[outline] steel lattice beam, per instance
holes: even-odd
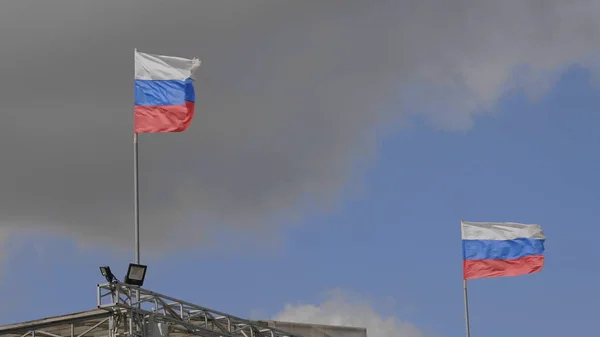
[[[131,334],[136,334],[135,331],[143,331],[146,320],[152,319],[156,322],[168,324],[170,330],[207,337],[302,337],[261,323],[244,319],[157,293],[141,288],[118,282],[106,284],[98,285],[97,302],[98,308],[106,310],[118,315],[123,315],[129,317]],[[139,301],[136,300],[136,290],[140,293]]]

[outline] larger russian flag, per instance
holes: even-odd
[[[180,132],[185,131],[191,123],[194,114],[195,102],[195,95],[192,76],[200,65],[199,59],[188,59],[177,57],[141,53],[135,50],[135,68],[134,91],[135,100],[134,109],[134,132],[139,133]]]
[[[508,276],[515,276],[534,273],[542,270],[544,263],[544,250],[545,236],[542,229],[539,225],[532,225],[516,223],[468,222],[462,221],[463,274],[465,280],[471,279]]]

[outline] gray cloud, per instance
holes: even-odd
[[[7,228],[29,228],[62,231],[87,244],[110,236],[121,246],[130,242],[132,218],[131,155],[133,47],[145,52],[200,58],[203,62],[197,84],[197,114],[190,130],[184,134],[143,135],[140,145],[143,240],[168,248],[179,242],[196,242],[217,226],[228,230],[265,228],[333,203],[359,161],[371,158],[379,127],[410,115],[424,114],[435,128],[462,129],[470,127],[473,115],[487,111],[505,91],[520,87],[535,97],[548,89],[564,67],[574,63],[589,65],[600,44],[599,1],[509,0],[505,1],[429,0],[328,1],[234,0],[192,1],[53,0],[49,1],[19,0],[0,5],[0,97],[4,121],[0,126],[0,152],[3,156],[0,183],[0,226]]]

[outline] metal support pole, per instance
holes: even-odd
[[[139,187],[138,164],[138,134],[134,132],[133,140],[134,150],[134,234],[135,238],[134,242],[135,248],[135,263],[138,264],[140,263],[140,236],[139,213]],[[140,294],[139,289],[136,293],[136,299],[139,303],[140,298]]]
[[[465,311],[466,337],[470,337],[470,325],[469,312],[468,297],[467,286],[467,282],[464,278],[463,281],[463,285],[464,299]]]
[[[139,188],[138,165],[138,134],[134,132],[133,144],[134,142],[134,223],[135,227],[134,231],[135,239],[135,263],[138,264],[140,263],[140,246],[139,223]]]
[[[133,137],[134,155],[134,235],[135,237],[134,241],[135,257],[134,261],[136,264],[140,264],[140,236],[139,213],[139,195],[138,154],[138,133],[134,131]],[[136,293],[136,301],[139,302],[140,300],[140,294],[139,289]],[[137,53],[137,49],[134,49],[134,60]],[[134,117],[134,129],[135,127],[135,115]]]

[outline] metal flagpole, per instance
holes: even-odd
[[[466,333],[466,337],[470,337],[470,325],[469,314],[468,297],[467,286],[467,282],[464,278],[463,281],[463,291],[464,295],[465,315]]]
[[[464,274],[464,269],[465,265],[463,260],[463,293],[464,299],[465,319],[466,337],[470,337],[470,328],[469,307],[468,298],[467,281]],[[464,239],[464,233],[463,220],[461,220],[461,240]],[[464,241],[463,243],[463,258],[464,260]]]
[[[134,142],[134,223],[135,227],[134,231],[135,239],[135,263],[138,264],[140,263],[140,253],[139,214],[139,189],[138,166],[138,134],[134,132],[133,144]]]
[[[140,235],[139,212],[139,195],[138,154],[138,133],[134,131],[133,136],[133,150],[134,181],[134,253],[134,263],[140,264]],[[139,289],[136,292],[136,300],[138,303],[139,308],[140,294]],[[137,54],[137,48],[134,48],[134,65],[135,63],[135,58]],[[135,112],[134,117],[133,125],[135,130]]]
[[[134,229],[135,263],[140,265],[140,243],[139,208],[139,188],[138,165],[138,134],[134,132],[133,138],[134,154]],[[140,293],[138,289],[136,292],[136,299],[139,303],[140,297]]]
[[[135,238],[135,263],[138,264],[140,263],[140,255],[139,220],[139,189],[138,166],[138,133],[134,131],[133,137],[134,155],[134,224],[135,228],[134,232]],[[134,47],[134,58],[137,53],[137,49]],[[134,118],[134,128],[135,126],[135,116]]]

